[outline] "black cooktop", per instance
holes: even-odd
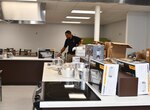
[[[85,82],[43,82],[42,87],[42,96],[43,94],[42,100],[45,101],[99,101],[101,100],[93,91]]]

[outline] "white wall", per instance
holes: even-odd
[[[126,34],[125,36],[126,32],[126,21],[124,20],[125,21],[121,21],[109,24],[103,26],[103,29],[101,33],[102,33],[101,37],[105,37],[109,39],[114,42],[120,42],[124,43],[125,42],[125,38]]]
[[[147,48],[150,48],[150,13],[148,13],[148,31],[147,44]]]
[[[131,50],[132,49],[128,50],[128,53],[136,51],[140,51],[144,49],[146,49],[147,45],[148,29],[148,15],[147,13],[133,12],[129,12],[127,15],[127,24],[126,24],[127,26],[126,31],[127,29],[126,34],[126,42],[132,46],[134,48]]]
[[[16,49],[24,48],[33,49],[33,51],[36,51],[38,47],[43,48],[54,48],[58,51],[63,47],[65,39],[65,34],[63,33],[67,30],[71,30],[73,34],[83,38],[84,37],[93,37],[94,35],[94,29],[93,25],[75,25],[59,24],[55,24],[37,25],[26,25],[12,24],[8,24],[0,23],[0,48],[10,48],[12,47]]]

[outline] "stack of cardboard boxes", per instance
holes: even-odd
[[[90,56],[92,58],[96,60],[98,59],[111,58],[125,58],[126,56],[126,49],[129,48],[133,48],[129,45],[124,43],[110,42],[105,42],[105,44],[103,45],[97,44],[99,45],[95,44],[88,44],[86,45],[86,49],[85,53],[86,57],[85,55],[86,58]]]
[[[105,42],[105,44],[104,45],[98,44],[87,44],[85,47],[85,57],[88,59],[94,59],[92,60],[100,62],[104,60],[104,58],[126,58],[126,52],[127,48],[133,48],[129,45],[124,43],[110,42]],[[128,79],[132,82],[133,80],[135,83],[134,87],[135,86],[134,90],[139,89],[136,91],[133,92],[135,93],[131,94],[124,94],[123,92],[123,97],[125,95],[130,95],[132,96],[142,94],[147,94],[148,91],[147,86],[149,89],[149,94],[150,92],[150,74],[149,72],[149,77],[147,77],[148,75],[147,76],[149,70],[146,65],[149,65],[145,63],[146,64],[135,64],[135,76],[131,77],[126,76],[124,75],[123,77],[119,75],[119,76],[121,80],[117,80],[120,81],[126,81],[124,80]],[[145,58],[147,62],[150,62],[150,49],[147,49],[145,52]],[[136,54],[136,56],[139,60],[140,57],[141,59],[140,54]],[[104,93],[104,89],[103,87],[102,94],[105,95],[106,91]],[[122,86],[120,85],[120,87],[121,88],[117,88],[121,90]],[[122,93],[120,92],[119,93],[121,97],[122,95]],[[108,74],[112,72],[110,70]],[[124,76],[127,77],[129,78],[124,78]],[[130,86],[126,85],[127,88]],[[119,83],[119,84],[122,84],[122,82]],[[125,90],[125,86],[123,89],[124,90]],[[139,68],[143,68],[142,70]],[[119,85],[117,86],[119,87]],[[138,84],[138,88],[137,86]],[[146,80],[147,79],[149,80]]]
[[[129,48],[133,48],[129,45],[124,43],[110,42],[105,42],[105,55],[106,53],[105,57],[108,58],[125,58],[126,56],[126,49]]]

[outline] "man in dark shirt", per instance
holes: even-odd
[[[77,37],[78,36],[73,36],[71,32],[71,31],[68,30],[65,32],[66,38],[64,46],[61,50],[61,51],[58,56],[59,56],[64,52],[67,47],[68,47],[67,57],[68,56],[72,56],[75,55],[75,51],[72,50],[73,48],[79,45],[80,45],[81,41],[81,38]],[[70,62],[69,60],[68,62]],[[72,58],[73,57],[71,57],[71,58]],[[70,61],[70,58],[69,59]]]

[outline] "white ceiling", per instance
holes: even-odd
[[[108,3],[102,3],[96,4],[98,3],[75,2],[66,2],[55,1],[51,2],[47,2],[46,5],[46,19],[47,23],[61,23],[61,21],[65,21],[69,20],[74,21],[81,21],[83,25],[84,24],[93,24],[94,22],[94,15],[89,15],[77,14],[73,14],[70,12],[74,9],[81,10],[94,10],[96,5],[100,5],[103,12],[101,15],[101,24],[107,24],[123,20],[127,19],[126,18],[126,16],[129,11],[146,12],[150,12],[150,6],[146,6],[130,5],[124,5]],[[92,18],[88,20],[73,20],[64,18],[67,16],[88,16]]]

